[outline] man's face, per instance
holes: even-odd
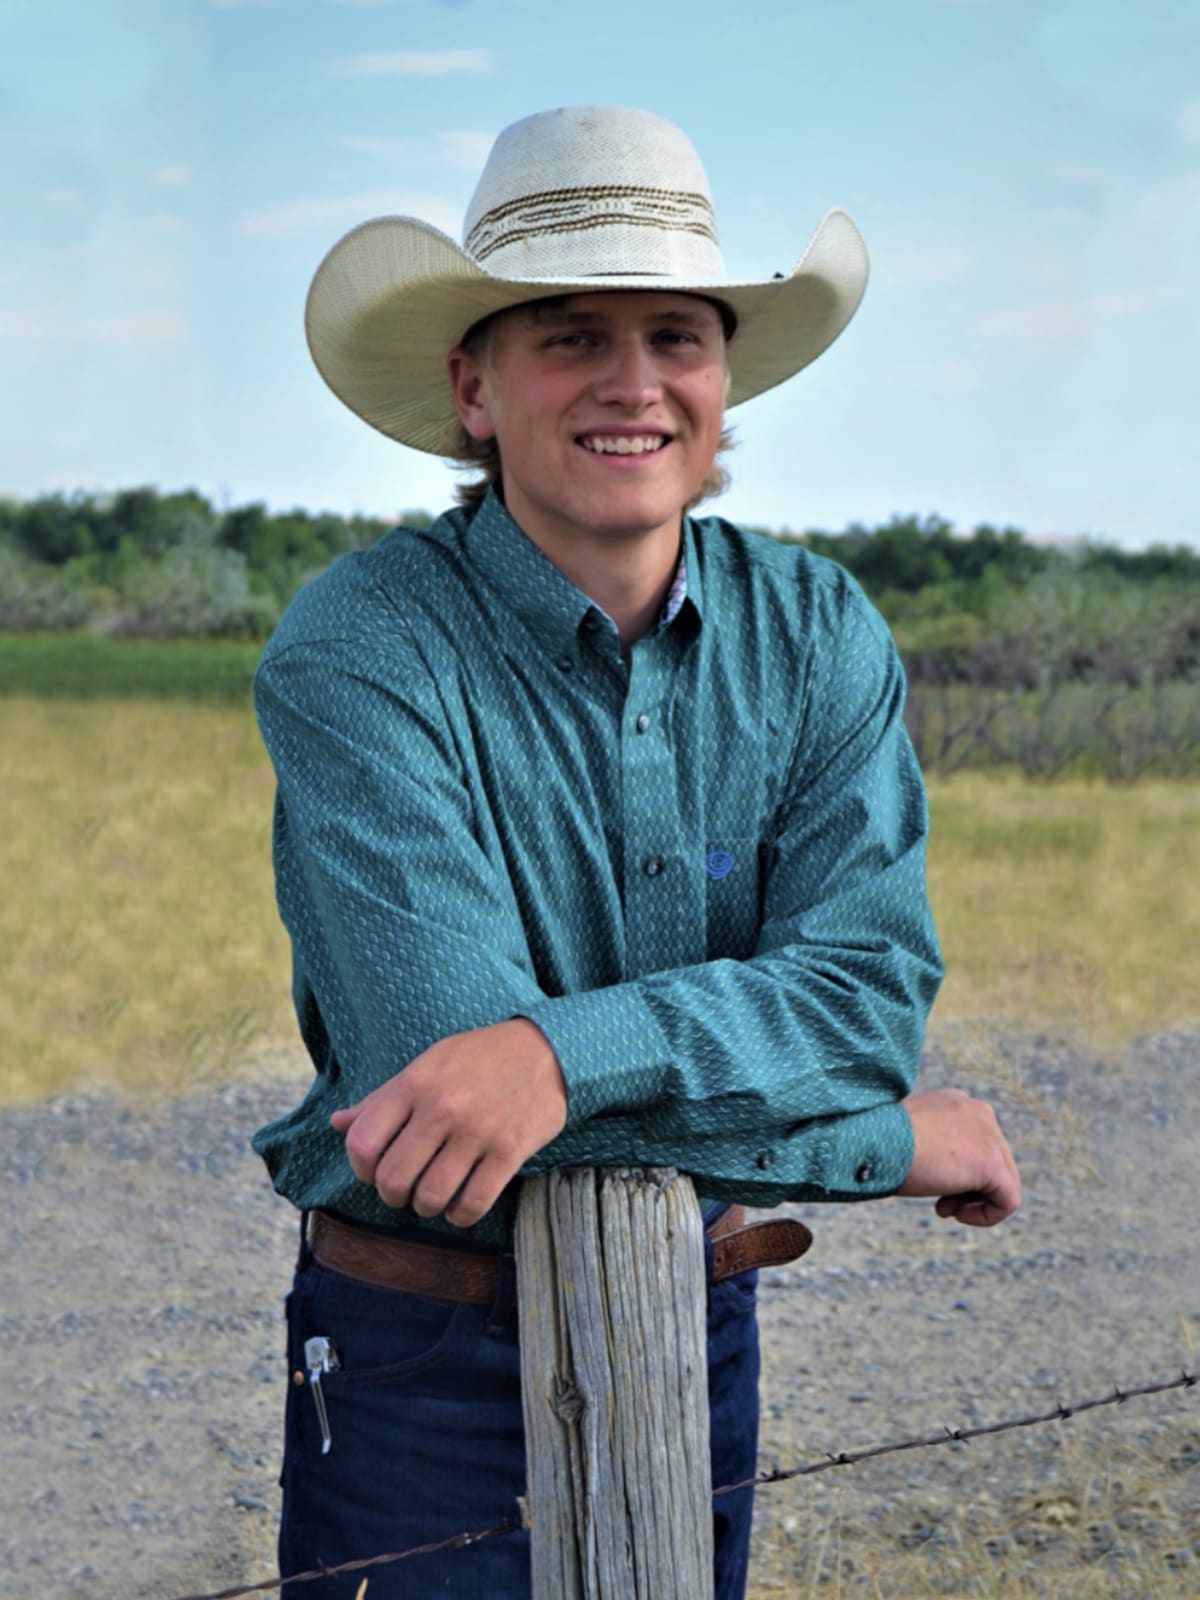
[[[677,535],[683,507],[696,495],[713,462],[722,426],[726,383],[725,339],[719,312],[710,302],[693,296],[665,292],[611,291],[574,295],[552,302],[522,306],[498,316],[490,330],[486,357],[475,361],[460,349],[450,352],[450,377],[461,419],[475,438],[495,437],[501,458],[505,501],[515,521],[550,554],[583,541],[609,541],[652,534]]]

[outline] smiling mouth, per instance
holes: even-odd
[[[575,441],[591,453],[605,455],[638,455],[658,453],[670,440],[670,435],[656,433],[634,436],[593,434],[579,435]]]

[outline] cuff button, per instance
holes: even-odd
[[[855,1181],[860,1184],[868,1184],[874,1179],[876,1171],[875,1165],[873,1161],[868,1160],[861,1163],[854,1174]]]
[[[756,1165],[759,1170],[766,1170],[773,1166],[774,1158],[773,1152],[768,1150],[760,1153],[756,1159]]]

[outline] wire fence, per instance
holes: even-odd
[[[1200,1375],[1184,1371],[1177,1377],[1077,1401],[1070,1405],[1060,1402],[1051,1410],[999,1422],[965,1428],[943,1427],[929,1434],[877,1444],[850,1451],[831,1452],[819,1459],[784,1469],[778,1469],[714,1489],[713,1499],[747,1488],[764,1487],[853,1465],[890,1454],[951,1444],[964,1444],[975,1439],[1052,1422],[1064,1422],[1089,1411],[1135,1399],[1193,1388],[1200,1382]],[[237,1600],[244,1596],[287,1588],[325,1578],[351,1574],[426,1554],[470,1547],[486,1539],[511,1534],[526,1525],[523,1514],[516,1514],[486,1529],[461,1532],[444,1539],[391,1552],[214,1591],[178,1596],[173,1600]]]

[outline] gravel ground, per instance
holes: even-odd
[[[9,1224],[0,1277],[0,1343],[6,1368],[0,1392],[0,1593],[17,1597],[163,1598],[271,1574],[283,1386],[282,1303],[294,1248],[294,1215],[271,1192],[246,1140],[254,1127],[294,1101],[301,1078],[294,1054],[251,1063],[256,1077],[145,1110],[93,1093],[0,1113],[0,1177]],[[871,1443],[1026,1414],[1197,1368],[1200,1296],[1192,1215],[1200,1122],[1200,1034],[1180,1031],[1137,1042],[1121,1059],[1098,1059],[1049,1039],[981,1045],[978,1036],[943,1037],[927,1052],[923,1080],[992,1088],[1023,1170],[1026,1205],[1003,1229],[980,1232],[937,1221],[925,1201],[798,1209],[816,1232],[815,1248],[799,1265],[764,1273],[760,1297],[765,1356],[762,1467],[785,1466]],[[890,1561],[922,1560],[926,1581],[947,1594],[977,1592],[983,1568],[1092,1571],[1149,1596],[1173,1572],[1200,1591],[1200,1387],[989,1440],[903,1454],[762,1491],[755,1594],[806,1593],[809,1582],[891,1596],[908,1590],[877,1586]]]

